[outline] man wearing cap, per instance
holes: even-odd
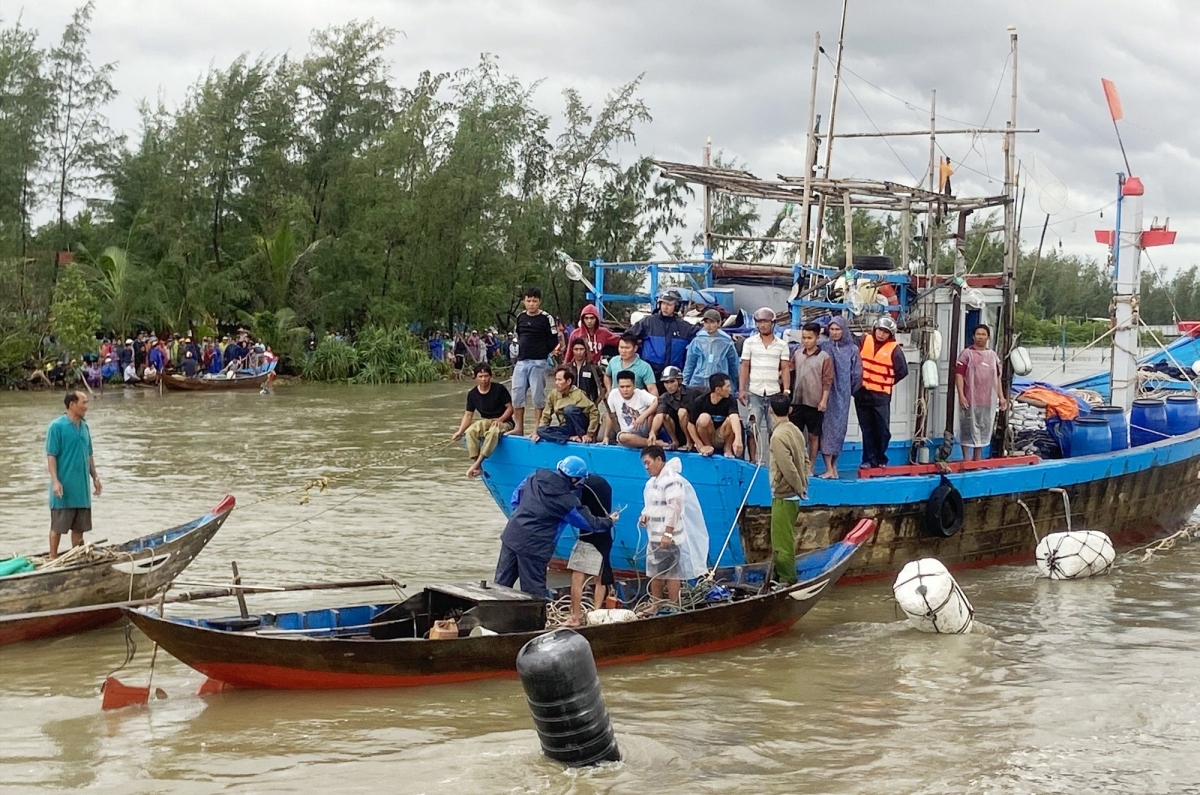
[[[886,314],[875,320],[872,334],[864,336],[860,351],[863,369],[862,387],[854,394],[855,409],[862,433],[863,450],[861,468],[885,467],[888,463],[887,450],[890,443],[890,403],[894,385],[905,378],[909,372],[905,354],[895,338],[897,327],[895,321]]]
[[[641,356],[651,367],[657,379],[661,378],[662,369],[667,366],[684,367],[686,360],[687,346],[697,332],[697,328],[680,317],[677,310],[681,302],[680,294],[674,290],[668,290],[660,297],[656,311],[633,325],[628,332],[635,336],[641,345]]]
[[[752,459],[769,463],[769,447],[770,421],[769,399],[772,395],[790,392],[790,358],[787,344],[775,334],[775,311],[766,306],[754,311],[753,316],[758,333],[747,338],[743,345],[741,359],[739,400],[743,406],[748,405],[752,420],[750,439],[752,446]]]
[[[523,592],[542,598],[546,598],[546,570],[553,553],[560,525],[566,523],[584,532],[610,532],[619,512],[597,518],[581,503],[580,490],[588,475],[586,463],[578,456],[568,456],[557,463],[556,470],[538,469],[523,481],[514,493],[510,504],[513,510],[501,537],[502,544],[494,577],[496,584],[511,588],[519,578]]]
[[[686,450],[691,448],[687,432],[688,416],[688,408],[701,390],[693,390],[683,385],[682,373],[679,368],[672,366],[664,367],[662,374],[664,390],[659,394],[657,411],[651,423],[650,439],[660,439],[664,430],[674,448]]]
[[[739,359],[735,345],[729,335],[720,329],[721,315],[717,310],[709,308],[703,314],[703,328],[697,332],[688,345],[683,373],[684,384],[689,387],[700,387],[708,384],[708,378],[715,373],[723,373],[731,378],[733,391],[738,392]]]

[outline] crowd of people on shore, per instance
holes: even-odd
[[[28,379],[32,382],[55,387],[76,383],[77,373],[92,390],[99,388],[104,384],[155,385],[161,376],[179,373],[189,378],[214,377],[248,368],[257,370],[276,360],[277,356],[268,345],[256,340],[243,328],[236,333],[219,338],[207,336],[197,338],[189,334],[157,334],[143,330],[133,338],[100,339],[96,350],[82,355],[82,362],[67,358],[60,358],[33,372]]]

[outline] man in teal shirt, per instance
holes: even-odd
[[[613,391],[617,386],[617,374],[622,371],[627,370],[633,373],[635,377],[635,389],[644,389],[657,397],[658,391],[653,370],[650,365],[637,354],[637,338],[628,332],[622,335],[618,343],[619,357],[614,357],[609,360],[605,375],[605,392]]]
[[[50,477],[49,505],[51,512],[51,530],[49,535],[50,559],[57,558],[61,535],[71,533],[72,548],[83,545],[83,534],[92,529],[91,502],[88,486],[88,476],[92,479],[95,497],[101,495],[102,486],[95,469],[90,431],[84,418],[88,407],[88,395],[76,390],[66,393],[64,400],[66,412],[48,426],[46,445],[47,466]]]

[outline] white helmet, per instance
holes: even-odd
[[[898,327],[894,320],[889,315],[885,314],[876,319],[873,324],[873,330],[882,328],[888,331],[894,338],[897,333]]]
[[[765,320],[775,321],[776,315],[775,311],[768,307],[764,306],[756,310],[753,314],[754,321]]]

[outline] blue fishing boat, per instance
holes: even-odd
[[[736,170],[703,165],[657,162],[664,177],[701,186],[706,201],[704,258],[687,262],[591,263],[596,274],[592,302],[650,302],[664,287],[678,285],[729,309],[767,304],[794,330],[803,323],[843,315],[853,331],[868,333],[875,318],[892,316],[912,374],[893,388],[889,466],[855,471],[862,448],[853,411],[836,479],[812,479],[795,526],[797,553],[823,548],[845,536],[863,516],[876,520],[876,531],[845,575],[848,581],[890,576],[910,561],[932,555],[953,569],[1033,560],[1036,542],[1048,533],[1079,527],[1107,532],[1117,545],[1138,543],[1179,530],[1200,503],[1200,431],[1188,420],[1145,428],[1141,403],[1167,381],[1192,399],[1188,416],[1195,415],[1195,382],[1190,365],[1200,359],[1200,340],[1191,334],[1139,363],[1137,301],[1141,249],[1173,241],[1174,233],[1142,229],[1142,183],[1137,177],[1118,176],[1116,228],[1102,237],[1109,243],[1114,289],[1111,370],[1067,386],[1100,393],[1125,423],[1113,423],[1100,447],[1081,446],[1074,457],[1029,454],[1032,448],[1016,444],[1015,411],[1002,411],[989,458],[964,462],[954,436],[957,411],[953,366],[974,328],[983,323],[996,330],[1005,386],[1018,384],[1010,394],[1024,396],[1029,368],[1014,332],[1014,275],[1019,250],[1015,208],[1015,92],[1013,117],[1000,132],[1006,139],[1006,190],[999,196],[957,197],[930,187],[910,187],[858,178],[842,180],[812,174],[764,179]],[[671,452],[683,458],[683,475],[694,485],[709,525],[710,560],[727,566],[770,559],[770,495],[767,466],[749,461]],[[565,454],[578,455],[612,484],[614,505],[629,505],[614,529],[613,567],[642,570],[646,538],[636,525],[646,478],[636,450],[581,444],[561,446],[508,437],[484,463],[485,482],[497,505],[507,512],[512,490],[537,467],[550,467]],[[712,254],[717,235],[707,211],[719,194],[775,200],[801,207],[798,236],[765,240],[779,252],[795,256],[790,265],[722,260]],[[879,256],[855,256],[851,224],[845,224],[845,263],[821,262],[819,209],[815,236],[809,234],[809,207],[867,208],[900,215],[900,262]],[[1005,258],[1002,273],[970,273],[964,250],[969,215],[1002,208]],[[910,241],[909,229],[942,229],[956,221],[957,231],[941,241],[954,249],[956,266],[938,270],[933,233]],[[604,289],[608,273],[633,270],[643,275],[644,292],[609,296]],[[1174,364],[1173,375],[1147,378],[1141,366]],[[566,533],[555,553],[559,563],[568,558],[574,538]],[[1044,386],[1077,397],[1081,412],[1089,414],[1088,394]],[[809,162],[815,162],[816,143],[810,132]],[[1046,430],[1070,428],[1050,420]]]

